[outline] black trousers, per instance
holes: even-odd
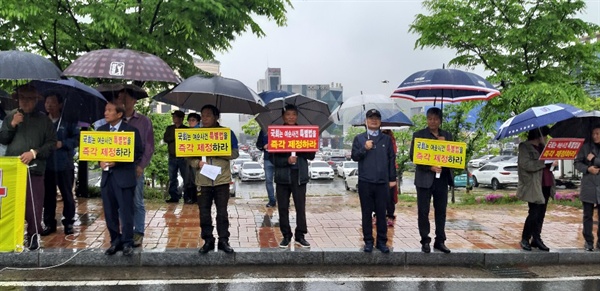
[[[582,233],[584,238],[587,243],[594,244],[593,227],[593,216],[594,208],[595,204],[593,203],[582,202],[583,206],[583,229]],[[596,235],[600,243],[600,227],[598,227]],[[598,213],[600,218],[600,207],[598,207]]]
[[[109,173],[105,186],[101,189],[103,205],[107,227],[109,231],[112,246],[133,246],[133,227],[134,205],[134,195],[135,187],[126,188],[122,188],[118,186],[115,180],[114,173]]]
[[[522,239],[529,241],[533,237],[534,240],[538,240],[541,239],[541,234],[546,211],[549,198],[550,194],[551,187],[542,187],[542,193],[546,202],[543,204],[528,203],[529,210],[528,215],[525,221],[522,234]]]
[[[43,219],[45,226],[55,228],[57,225],[56,215],[57,199],[57,186],[61,193],[63,201],[63,217],[62,224],[66,226],[74,224],[75,208],[75,203],[73,195],[73,188],[74,170],[59,171],[58,172],[47,170],[45,171],[44,180],[44,185],[45,189]]]
[[[276,198],[278,207],[278,211],[280,216],[279,221],[281,233],[286,238],[291,239],[292,235],[289,218],[290,195],[292,196],[296,212],[296,227],[294,235],[297,240],[305,237],[307,232],[306,211],[305,207],[306,203],[306,184],[298,185],[299,178],[298,175],[298,170],[291,170],[291,184],[284,184],[276,183]]]
[[[429,236],[430,230],[429,214],[431,201],[433,196],[433,198],[435,229],[435,243],[443,243],[446,239],[445,231],[446,213],[448,198],[448,185],[446,180],[442,178],[436,178],[430,188],[416,187],[417,193],[418,219],[418,226],[421,239],[420,244],[428,244],[432,241]]]
[[[183,195],[184,201],[191,201],[195,203],[197,202],[197,187],[195,183],[195,180],[196,170],[192,167],[188,165],[187,168],[186,172],[186,176],[184,180],[184,186]]]
[[[389,218],[395,219],[395,208],[394,195],[397,195],[396,191],[396,187],[400,187],[398,185],[397,186],[389,188],[389,198],[386,207],[386,216]]]
[[[385,245],[387,242],[387,232],[386,211],[390,198],[390,189],[388,183],[382,183],[378,184],[361,181],[359,179],[358,186],[358,190],[361,207],[363,238],[365,244],[371,244],[374,242],[371,215],[375,211],[377,234],[377,245]]]
[[[224,185],[210,186],[202,186],[200,195],[198,197],[198,203],[200,215],[201,238],[207,242],[214,242],[213,229],[214,229],[212,221],[211,211],[213,200],[216,207],[216,223],[218,238],[219,242],[229,242],[230,233],[228,229],[229,228],[229,224],[227,208],[229,197],[229,184],[222,184]]]

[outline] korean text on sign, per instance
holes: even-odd
[[[134,132],[116,131],[118,132],[96,131],[82,131],[80,135],[79,159],[83,161],[96,161],[119,162],[134,162],[134,142],[135,136]]]
[[[175,149],[177,157],[188,157],[211,156],[230,156],[232,151],[231,146],[231,130],[228,128],[191,128],[175,129]]]
[[[439,140],[416,138],[414,142],[413,154],[414,152],[413,162],[418,165],[439,166],[451,168],[458,168],[462,169],[465,168],[466,151],[467,145],[463,142],[456,142]]]
[[[315,152],[319,150],[319,129],[317,125],[297,126],[275,126],[273,125],[268,127],[268,152]]]
[[[584,143],[584,139],[580,138],[553,138],[549,140],[540,156],[540,160],[572,160],[574,159]]]

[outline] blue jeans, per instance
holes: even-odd
[[[168,160],[169,182],[169,188],[168,192],[172,200],[180,200],[181,196],[178,190],[178,181],[177,176],[178,170],[183,179],[186,175],[186,168],[187,166],[185,158],[178,158],[173,156],[169,156]]]
[[[134,233],[144,235],[145,221],[144,191],[143,193],[145,178],[143,173],[137,180],[137,184],[134,193]]]
[[[274,193],[274,187],[273,183],[275,166],[272,164],[270,160],[264,160],[265,179],[265,183],[268,196],[269,200],[269,204],[274,205],[276,204],[276,199]]]

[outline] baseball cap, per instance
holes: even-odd
[[[379,117],[380,119],[381,117],[381,113],[376,109],[371,109],[367,111],[366,116],[368,118],[375,115]]]
[[[185,117],[185,113],[183,111],[179,110],[175,110],[172,114],[172,116],[177,116],[175,117],[183,118]]]

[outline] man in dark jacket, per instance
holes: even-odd
[[[417,192],[418,218],[418,227],[421,238],[422,252],[427,253],[431,251],[430,245],[431,239],[429,236],[430,230],[429,215],[431,199],[433,197],[435,223],[435,231],[436,235],[434,244],[434,248],[445,253],[450,253],[450,251],[445,245],[446,238],[445,233],[446,210],[448,198],[448,186],[454,186],[452,171],[448,168],[437,166],[416,165],[416,169],[414,182]],[[435,139],[440,140],[452,141],[452,135],[448,132],[440,129],[442,117],[442,112],[440,108],[433,107],[427,110],[427,128],[421,130],[414,133],[410,149],[410,157],[414,162],[414,142],[415,138]]]
[[[375,109],[369,109],[366,114],[366,123],[367,131],[356,136],[353,142],[351,156],[354,161],[358,162],[358,169],[359,173],[358,182],[358,190],[361,207],[362,219],[363,238],[365,243],[364,252],[372,252],[374,243],[372,231],[371,215],[374,211],[376,216],[377,230],[377,239],[376,248],[385,253],[389,253],[389,249],[386,244],[387,239],[386,209],[389,198],[390,188],[395,187],[397,174],[396,175],[394,146],[390,137],[380,132],[381,120],[381,113]]]
[[[305,235],[307,232],[306,213],[305,209],[306,199],[306,185],[309,181],[308,166],[308,160],[312,160],[315,156],[315,152],[307,152],[294,155],[291,153],[271,153],[270,158],[275,167],[274,180],[276,184],[276,190],[277,204],[280,217],[280,228],[283,238],[279,245],[282,249],[288,247],[291,242],[292,234],[289,219],[289,214],[290,194],[292,195],[297,216],[296,220],[297,224],[294,235],[296,244],[298,244],[302,247],[311,247],[307,240],[306,242]],[[289,104],[284,107],[282,114],[284,125],[297,125],[298,110],[296,106]]]
[[[63,97],[57,93],[50,93],[45,95],[45,107],[56,131],[57,139],[56,148],[49,158],[47,162],[44,180],[45,184],[44,213],[43,219],[45,226],[41,234],[43,236],[56,232],[57,226],[56,214],[57,196],[57,187],[60,190],[63,202],[63,218],[62,223],[64,227],[64,234],[69,235],[74,233],[73,227],[75,212],[75,203],[73,194],[74,172],[74,168],[73,157],[75,153],[74,150],[78,145],[79,141],[79,130],[75,122],[68,121],[62,118]]]
[[[42,98],[32,85],[25,85],[18,88],[12,97],[18,99],[19,109],[11,111],[6,117],[0,129],[0,143],[7,145],[6,156],[18,156],[22,163],[28,165],[30,175],[27,182],[26,218],[27,224],[27,236],[30,250],[34,250],[40,247],[38,235],[42,232],[42,214],[44,199],[44,176],[47,159],[55,148],[57,143],[56,134],[51,121],[45,114],[36,111],[36,103]]]
[[[121,131],[134,132],[134,162],[121,162],[101,161],[100,166],[102,170],[101,193],[106,223],[110,236],[112,246],[105,251],[105,255],[114,255],[117,251],[122,250],[124,256],[133,256],[134,206],[134,191],[137,185],[136,172],[136,168],[141,160],[144,150],[141,140],[141,136],[136,128],[124,122],[125,109],[122,105],[109,102],[105,108],[105,117],[107,124],[100,126],[97,131]]]
[[[168,144],[168,154],[169,152],[168,163],[169,185],[168,192],[171,198],[165,201],[168,203],[179,203],[180,195],[178,191],[178,179],[177,175],[179,171],[182,178],[186,177],[187,162],[185,158],[181,157],[176,157],[175,143],[175,129],[181,129],[188,128],[183,122],[185,115],[184,111],[177,110],[172,113],[172,118],[173,124],[167,127],[163,137],[163,141]],[[184,199],[190,199],[189,197],[184,197]]]

